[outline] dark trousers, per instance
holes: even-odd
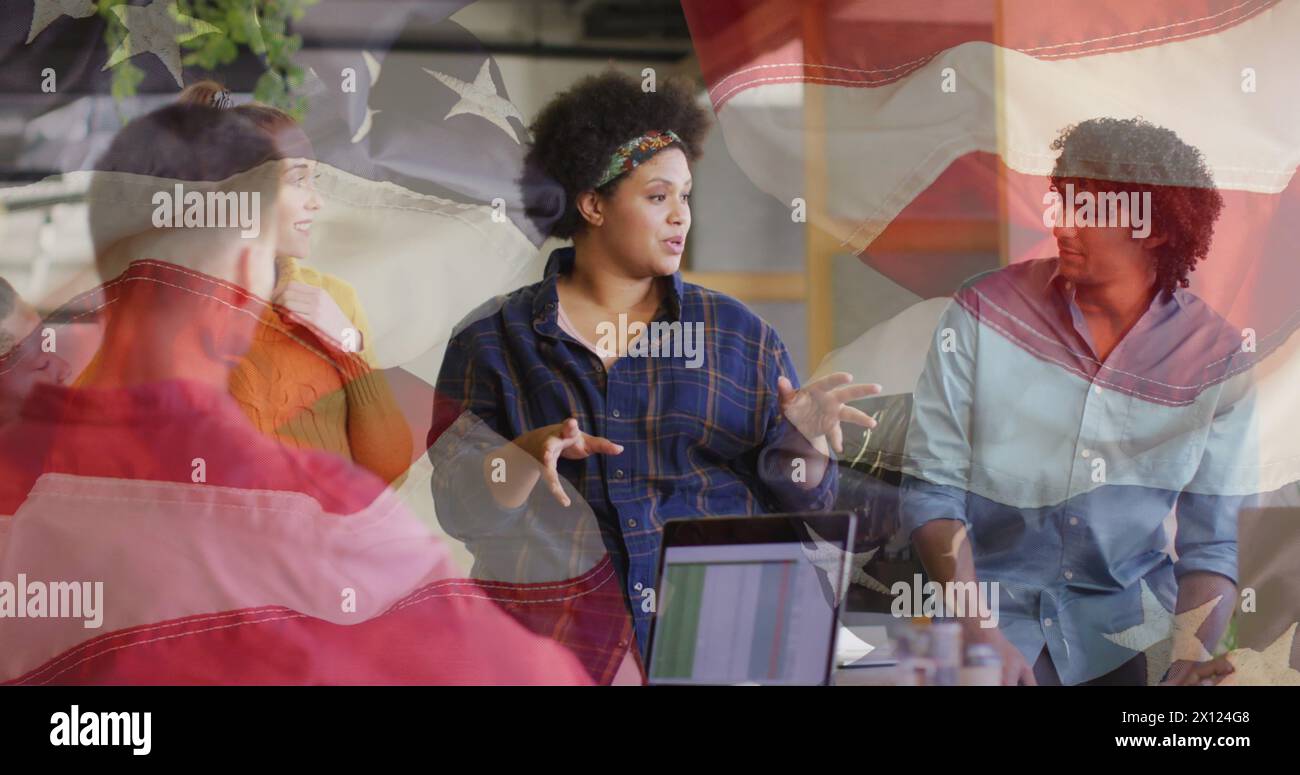
[[[1079,685],[1098,686],[1141,686],[1147,683],[1146,654],[1139,654],[1110,672]],[[1033,667],[1034,678],[1039,685],[1059,686],[1061,682],[1048,651],[1045,646]]]

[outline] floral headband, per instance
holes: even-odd
[[[652,130],[621,145],[612,155],[606,169],[595,188],[600,188],[623,173],[628,172],[647,160],[660,150],[676,143],[684,145],[678,135],[671,130],[662,131]]]

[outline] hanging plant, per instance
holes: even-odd
[[[295,92],[303,83],[304,69],[294,63],[293,58],[301,47],[301,37],[287,32],[289,21],[303,18],[307,9],[320,0],[172,0],[178,13],[211,25],[216,31],[178,40],[183,53],[181,64],[212,71],[234,62],[243,49],[251,52],[264,62],[265,70],[255,85],[253,95],[256,100],[280,108],[301,119],[306,109],[306,97]],[[144,75],[143,69],[128,58],[113,67],[111,93],[117,103],[136,94]],[[107,22],[105,37],[109,52],[114,51],[126,37],[127,31],[114,7],[128,4],[125,0],[99,0],[97,11]]]

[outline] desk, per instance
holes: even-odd
[[[833,671],[832,681],[835,686],[890,686],[895,685],[897,673],[896,666],[872,666],[874,667],[851,668],[839,668]]]
[[[841,623],[837,637],[837,662],[851,659],[866,653],[887,657],[892,654],[893,645],[888,636],[887,627],[880,623],[880,617],[865,615]],[[852,686],[893,685],[897,679],[896,665],[884,664],[864,667],[836,668],[832,674],[832,685]]]

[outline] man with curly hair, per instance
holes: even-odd
[[[1173,131],[1136,119],[1099,118],[1070,127],[1054,140],[1050,149],[1060,152],[1051,176],[1052,188],[1059,192],[1067,185],[1093,194],[1120,193],[1140,196],[1151,203],[1149,230],[1159,235],[1143,245],[1150,252],[1137,262],[1137,268],[1155,270],[1155,289],[1168,294],[1189,286],[1188,274],[1206,257],[1223,202],[1197,149],[1181,141]],[[1063,261],[1062,272],[1070,273],[1078,262]],[[1073,252],[1061,258],[1072,259],[1080,254]]]
[[[674,80],[645,91],[639,80],[611,71],[582,80],[542,109],[534,124],[529,165],[564,186],[564,210],[549,232],[574,244],[553,251],[541,282],[519,289],[471,315],[449,344],[437,385],[439,395],[428,443],[436,463],[433,488],[439,520],[475,551],[500,540],[508,524],[548,519],[547,513],[566,508],[575,531],[579,510],[590,510],[616,566],[641,649],[646,648],[663,522],[677,518],[829,509],[834,500],[836,477],[833,453],[842,447],[841,419],[871,427],[875,422],[846,403],[878,391],[877,385],[856,385],[842,372],[800,388],[796,370],[776,331],[734,298],[683,281],[679,269],[691,223],[691,163],[699,156],[709,121],[691,85]],[[544,537],[533,545],[512,547],[505,559],[517,568],[556,555],[555,542]],[[441,455],[451,437],[466,438],[468,423],[491,430],[498,443]],[[691,359],[682,340],[699,331],[703,351]]]
[[[915,395],[904,466],[902,520],[932,580],[943,582],[984,582],[998,616],[963,620],[967,641],[991,643],[1002,655],[1004,683],[1127,684],[1177,680],[1215,649],[1236,599],[1236,515],[1255,490],[1253,392],[1239,333],[1188,290],[1188,274],[1207,256],[1222,200],[1199,152],[1171,131],[1139,119],[1097,118],[1066,128],[1051,147],[1060,153],[1050,177],[1053,188],[1127,202],[1150,201],[1149,229],[1112,222],[1078,225],[1057,219],[1058,257],[1021,262],[975,278],[959,290],[939,326]],[[1165,520],[1176,514],[1175,558],[1168,552]]]

